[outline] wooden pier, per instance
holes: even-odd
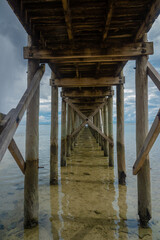
[[[138,212],[142,226],[146,226],[151,217],[150,168],[148,154],[160,131],[160,114],[158,113],[148,134],[148,74],[160,91],[160,76],[148,60],[148,56],[153,54],[153,43],[147,41],[147,34],[160,11],[160,0],[131,1],[115,0],[102,1],[80,0],[76,1],[60,0],[8,0],[9,4],[20,21],[28,34],[28,46],[23,48],[24,58],[28,60],[28,70],[27,89],[16,108],[11,110],[7,115],[0,114],[0,161],[8,148],[25,176],[24,195],[24,225],[26,229],[38,225],[38,175],[39,155],[38,151],[39,141],[39,96],[40,82],[45,70],[44,64],[48,64],[51,70],[50,84],[51,88],[51,118],[50,151],[50,185],[58,184],[58,88],[61,88],[62,109],[61,114],[61,167],[66,168],[67,160],[77,143],[77,138],[86,125],[102,149],[110,167],[114,167],[114,148],[117,147],[118,184],[125,185],[126,177],[124,133],[124,94],[125,76],[123,76],[123,69],[128,60],[136,60],[136,131],[137,159],[132,172],[138,175]],[[22,118],[25,111],[27,111],[26,130],[26,156],[22,156],[13,138],[16,130]],[[117,136],[115,147],[113,138],[113,86],[116,87],[117,131]]]

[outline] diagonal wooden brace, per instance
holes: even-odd
[[[37,70],[37,71],[34,76],[26,91],[25,92],[17,106],[14,112],[7,123],[5,128],[3,130],[0,135],[0,161],[1,161],[10,143],[19,124],[22,118],[32,99],[40,83],[40,81],[43,75],[45,70],[45,66],[43,65],[41,65]]]
[[[78,114],[84,121],[71,135],[72,138],[75,134],[76,134],[87,124],[94,130],[96,131],[106,140],[113,146],[113,141],[103,133],[102,132],[101,130],[94,125],[90,119],[94,116],[96,115],[99,110],[100,109],[107,103],[107,99],[103,102],[105,103],[100,104],[98,108],[88,117],[87,117],[73,104],[72,104],[71,100],[70,100],[66,98],[64,98],[64,101],[70,105]]]
[[[13,138],[12,139],[8,147],[8,149],[15,160],[16,162],[23,174],[25,174],[25,163],[24,159]],[[15,110],[16,109],[12,109],[7,115],[0,113],[0,134],[1,132],[5,127],[11,116]]]

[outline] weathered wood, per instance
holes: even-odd
[[[149,9],[148,7],[149,10],[145,17],[145,18],[138,31],[135,38],[135,41],[140,40],[142,39],[143,35],[149,31],[153,23],[158,16],[159,15],[160,7],[160,1],[158,0],[154,0],[156,1],[153,1],[152,5]]]
[[[62,0],[62,3],[64,11],[65,20],[67,28],[68,37],[71,42],[73,41],[73,37],[72,26],[70,13],[69,2],[68,0]]]
[[[71,78],[55,79],[55,85],[59,87],[69,88],[80,87],[105,87],[113,85],[115,85],[119,84],[124,83],[124,79],[120,79],[119,77],[105,77],[103,78],[96,79],[94,78]]]
[[[23,174],[25,174],[25,162],[23,157],[15,141],[13,140],[15,139],[12,139],[8,147],[8,149],[16,162]]]
[[[50,183],[51,185],[55,185],[58,184],[58,87],[52,85],[51,88],[51,125],[50,142]],[[53,72],[52,74],[52,79],[53,77]]]
[[[36,81],[35,80],[35,74],[39,65],[39,62],[34,60],[29,60],[28,63],[28,71],[27,80],[28,88],[32,87],[31,91],[33,91],[33,88],[36,86],[33,96],[29,104],[27,109],[26,122],[26,165],[25,173],[24,190],[24,227],[27,228],[31,228],[37,225],[38,223],[38,211],[39,207],[38,198],[38,176],[39,154],[39,97],[40,91],[39,84],[40,80]],[[29,44],[32,44],[32,40],[29,36]],[[22,105],[26,104],[23,100]],[[41,74],[40,78],[43,74],[41,69]],[[35,81],[36,85],[32,85]]]
[[[62,103],[61,118],[61,166],[66,166],[66,103],[62,97]]]
[[[97,131],[101,136],[102,137],[110,143],[110,145],[113,145],[113,141],[108,137],[99,130],[101,129],[97,129],[99,128],[95,126],[90,119],[91,118],[96,114],[99,112],[100,106],[101,108],[106,104],[107,100],[96,109],[88,118],[82,113],[80,113],[82,112],[78,110],[76,106],[75,108],[75,104],[74,106],[69,99],[65,99],[65,100],[78,114],[84,121],[85,119],[85,124],[83,122],[82,126],[84,126],[87,123],[92,129]],[[72,137],[77,133],[76,130],[77,131],[76,129],[74,134],[72,132]],[[78,128],[78,132],[80,131],[82,127],[79,130]]]
[[[103,42],[104,42],[108,35],[108,32],[109,30],[112,17],[113,10],[114,8],[114,4],[115,0],[111,0],[110,2],[109,0],[108,6],[108,10],[109,8],[107,15],[105,26],[105,29],[103,35]]]
[[[126,59],[130,60],[130,58],[145,55],[153,54],[153,43],[151,42],[142,42],[138,43],[134,43],[128,44],[124,46],[112,47],[108,49],[85,49],[78,52],[77,50],[67,51],[65,52],[63,51],[61,56],[55,56],[55,55],[52,50],[43,49],[39,49],[35,47],[24,47],[23,52],[24,57],[25,59],[52,60],[59,61],[67,59],[67,60],[72,59],[83,59],[88,58],[91,60],[97,58],[102,58],[103,56],[103,61],[106,59],[113,60],[113,58],[126,57]],[[59,50],[59,55],[60,55],[60,51]]]
[[[154,83],[157,87],[160,91],[160,75],[156,70],[151,64],[150,62],[147,62],[147,72],[149,76]]]
[[[73,131],[74,133],[75,127],[74,115],[74,111],[71,107],[71,134],[72,134]],[[74,149],[74,137],[73,139],[71,135],[71,151],[72,150]]]
[[[23,174],[25,173],[25,162],[23,157],[14,140],[15,139],[12,139],[8,147],[8,149],[16,162]],[[7,123],[11,117],[13,113],[15,110],[16,109],[12,109],[7,115],[0,113],[0,134],[1,132],[4,128]]]
[[[97,89],[99,88],[91,89],[87,89],[85,88],[81,90],[76,89],[78,90],[73,89],[73,90],[71,89],[67,90],[69,89],[64,89],[62,93],[61,92],[62,96],[66,97],[79,98],[89,97],[90,98],[102,97],[109,96],[114,94],[114,91],[109,90]]]
[[[70,150],[71,152],[71,108],[68,104],[67,119],[67,147],[66,156],[69,157],[71,153]]]
[[[148,132],[148,89],[147,68],[147,62],[148,60],[146,56],[141,57],[137,58],[136,65],[136,138],[137,158]],[[147,157],[145,161],[145,163],[140,170],[138,174],[138,212],[140,219],[141,225],[146,226],[151,217],[151,202],[150,181],[150,167],[149,158]]]
[[[150,151],[160,132],[160,111],[159,109],[157,116],[156,116],[154,121],[147,136],[139,153],[136,161],[133,167],[133,174],[135,175],[139,172],[141,168],[145,163],[146,158]]]
[[[113,97],[109,97],[108,100],[108,130],[109,128],[108,132],[108,136],[111,140],[113,143]],[[113,145],[109,144],[109,166],[113,167],[114,165],[114,153],[113,144],[111,144]]]
[[[118,176],[119,184],[124,185],[125,185],[126,173],[125,158],[125,154],[124,137],[124,88],[123,84],[117,86],[117,158],[118,172]]]
[[[17,106],[14,112],[14,113],[8,122],[6,126],[2,132],[0,136],[0,161],[1,161],[9,145],[18,126],[23,116],[25,111],[29,105],[35,93],[41,79],[43,75],[44,71],[44,65],[36,69],[36,71],[33,77],[33,79],[24,94]]]
[[[103,110],[104,119],[103,123],[104,125],[104,133],[107,137],[108,135],[108,106],[106,105],[104,105]],[[109,146],[107,141],[105,139],[104,144],[104,156],[109,156]]]

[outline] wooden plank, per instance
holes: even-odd
[[[108,5],[109,10],[108,11],[105,25],[105,29],[103,35],[103,42],[107,39],[108,33],[110,26],[111,21],[114,7],[114,4],[115,0],[111,0],[113,1],[109,1],[109,7]]]
[[[159,0],[155,0],[152,5],[149,9],[148,13],[146,14],[145,19],[142,24],[141,24],[139,29],[136,35],[135,40],[136,41],[141,40],[144,34],[148,32],[150,29],[155,20],[158,16],[160,11],[160,2]]]
[[[153,54],[153,43],[151,42],[141,42],[139,43],[133,43],[122,46],[100,49],[86,49],[79,51],[75,50],[71,51],[66,51],[60,52],[60,50],[57,57],[52,50],[46,49],[40,49],[36,47],[24,47],[23,50],[23,54],[25,59],[37,59],[39,60],[43,59],[48,60],[63,61],[71,59],[72,60],[81,59],[85,61],[86,58],[91,60],[94,59],[101,59],[101,61],[107,59],[111,61],[115,58],[126,57],[129,61],[130,57],[137,57],[137,56]]]
[[[139,153],[136,161],[133,167],[133,174],[136,175],[139,171],[145,162],[146,158],[150,151],[160,132],[160,108],[156,117],[154,121],[147,136],[141,149]]]
[[[55,79],[54,83],[55,83],[56,86],[61,87],[67,88],[78,87],[105,87],[109,86],[116,85],[123,83],[124,83],[124,78],[122,79],[118,77],[104,77],[102,78],[97,79],[93,78],[71,78]]]
[[[61,96],[65,97],[82,98],[87,97],[89,98],[102,97],[114,95],[114,91],[112,90],[104,90],[96,88],[94,89],[87,89],[77,90],[73,89],[72,91],[72,89],[68,90],[69,89],[65,89],[61,92]]]
[[[17,146],[15,141],[13,140],[15,139],[12,139],[8,147],[8,149],[16,162],[23,174],[25,174],[25,162],[23,157],[21,153],[18,148],[18,146]]]
[[[152,80],[159,90],[160,90],[160,75],[152,65],[150,62],[147,62],[147,73],[151,79]]]
[[[25,162],[23,157],[17,146],[15,141],[13,140],[15,139],[12,139],[8,147],[8,149],[16,162],[23,174],[25,174]],[[0,113],[0,134],[4,128],[12,115],[15,110],[16,109],[12,109],[7,115]]]
[[[71,16],[69,4],[69,1],[67,0],[62,0],[62,3],[64,11],[65,20],[67,28],[68,37],[71,42],[73,41],[73,34],[72,29]]]
[[[14,113],[6,125],[0,136],[0,161],[1,161],[9,145],[18,126],[22,118],[24,113],[28,106],[35,92],[44,73],[45,68],[44,65],[39,68],[38,69],[34,76],[34,77],[29,86],[22,97],[15,110]]]

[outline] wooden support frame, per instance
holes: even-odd
[[[8,149],[16,162],[18,166],[24,175],[25,173],[25,161],[16,143],[14,139],[12,137],[12,139],[8,147]],[[7,115],[0,113],[0,134],[1,132],[4,128],[7,123],[11,117],[13,113],[15,110],[16,109],[12,109]]]
[[[152,25],[154,21],[159,14],[160,5],[160,1],[159,0],[155,0],[151,7],[149,9],[148,14],[147,14],[145,19],[141,26],[140,27],[136,35],[135,40],[136,41],[141,40],[144,34],[148,32]]]
[[[88,58],[88,60],[93,61],[93,59],[96,63],[96,59],[104,62],[107,61],[126,61],[131,60],[135,57],[145,55],[149,55],[153,54],[153,43],[151,42],[141,42],[137,43],[134,43],[128,44],[124,46],[117,46],[107,49],[108,48],[100,49],[86,49],[79,51],[76,50],[68,51],[67,50],[62,52],[59,51],[59,55],[58,56],[54,54],[52,50],[42,49],[40,49],[36,47],[24,47],[23,50],[24,59],[32,59],[45,60],[47,63],[47,60],[51,60],[55,62],[62,62],[64,63],[68,61],[68,60],[72,60],[74,63],[79,61],[81,62],[85,62]],[[120,58],[124,58],[125,59],[120,59]]]
[[[92,129],[96,131],[106,140],[112,145],[113,145],[113,141],[103,133],[102,132],[102,131],[95,126],[90,119],[99,112],[99,111],[107,102],[107,100],[103,103],[88,117],[87,117],[75,106],[72,103],[69,99],[64,98],[64,101],[70,105],[78,114],[84,121],[79,127],[79,128],[74,131],[71,135],[71,137],[72,137],[80,131],[85,125],[86,124],[88,124]]]
[[[152,65],[150,62],[147,62],[147,73],[151,79],[152,80],[159,90],[160,92],[160,75]]]
[[[67,28],[68,37],[71,42],[73,43],[73,33],[72,28],[71,17],[69,5],[69,1],[67,0],[62,0],[62,3],[64,12],[65,20]]]
[[[56,86],[61,87],[67,88],[84,87],[106,87],[114,85],[117,85],[125,82],[125,80],[124,78],[116,77],[105,77],[97,79],[93,78],[71,78],[55,79],[54,83],[55,83]]]
[[[141,149],[139,153],[136,161],[133,167],[133,173],[134,175],[138,174],[139,171],[143,165],[146,159],[146,158],[150,151],[160,132],[160,108],[157,114],[153,123],[147,136]]]
[[[63,89],[62,93],[61,91],[61,96],[64,97],[81,98],[85,98],[83,97],[91,98],[102,97],[114,95],[114,91],[112,90],[107,90],[94,88],[96,89],[92,90],[94,89],[87,89],[86,88],[79,90],[71,89],[67,90],[69,89]]]
[[[1,161],[9,145],[18,126],[22,118],[25,111],[29,105],[30,102],[35,93],[41,79],[44,73],[45,69],[45,65],[41,65],[43,66],[39,67],[32,80],[29,86],[22,97],[10,119],[7,123],[0,136],[0,161]]]
[[[105,25],[105,29],[103,35],[103,43],[107,38],[109,29],[112,17],[114,6],[114,4],[115,0],[111,0],[110,2],[109,0],[109,7],[108,5],[109,10],[107,14],[106,22]]]

